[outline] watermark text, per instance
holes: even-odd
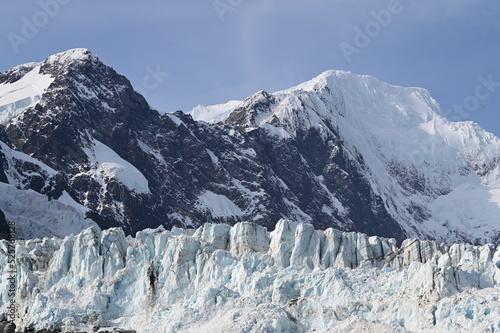
[[[478,79],[479,83],[477,85],[474,90],[474,94],[468,96],[459,104],[455,103],[452,108],[448,109],[444,112],[444,116],[449,120],[454,121],[462,121],[467,119],[471,114],[479,109],[481,105],[481,103],[490,98],[499,87],[500,89],[500,82],[494,80],[491,74],[487,76],[479,76]]]
[[[25,16],[21,18],[21,27],[19,32],[10,32],[6,35],[15,53],[19,53],[21,45],[25,45],[38,35],[39,31],[49,23],[50,19],[55,17],[60,11],[61,5],[66,5],[72,0],[40,0],[38,3],[40,9],[30,17]]]
[[[355,33],[352,43],[342,42],[339,45],[344,57],[348,63],[352,63],[352,58],[354,54],[360,54],[362,50],[368,47],[372,41],[374,39],[380,35],[382,31],[392,23],[393,17],[402,13],[404,8],[400,0],[389,0],[386,8],[378,11],[372,10],[369,14],[374,18],[366,23],[363,28],[356,26],[353,29]],[[412,0],[406,0],[411,2]]]
[[[136,88],[136,91],[140,93],[142,96],[147,97],[147,93],[159,87],[170,74],[168,72],[164,72],[160,69],[160,65],[158,63],[154,68],[148,65],[145,69],[147,73],[142,80],[142,85]]]
[[[15,222],[7,222],[8,227],[9,229],[7,247],[7,253],[8,257],[6,271],[7,275],[8,287],[7,294],[8,300],[7,311],[7,315],[8,321],[13,323],[15,321],[17,310],[16,298],[17,276],[16,259],[15,244],[17,236],[16,235],[16,229]]]
[[[221,22],[224,21],[225,17],[224,17],[227,12],[232,12],[237,7],[242,4],[244,0],[214,0],[213,2],[213,6]]]

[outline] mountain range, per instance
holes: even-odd
[[[198,106],[189,112],[159,113],[135,90],[129,81],[86,49],[74,49],[48,57],[43,62],[20,65],[0,75],[0,226],[5,235],[6,221],[15,221],[18,238],[63,237],[94,226],[102,228],[121,227],[128,236],[146,228],[171,227],[197,228],[207,222],[233,225],[244,220],[272,229],[281,218],[312,225],[318,229],[335,228],[342,231],[353,231],[396,239],[400,243],[408,237],[448,243],[499,244],[500,237],[500,139],[471,122],[451,122],[444,117],[438,104],[425,89],[393,86],[375,78],[342,71],[328,71],[309,81],[289,89],[272,93],[260,91],[243,100],[212,106]]]

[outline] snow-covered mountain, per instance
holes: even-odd
[[[23,241],[17,243],[18,271],[18,329],[59,330],[66,332],[110,332],[104,327],[121,327],[126,332],[149,333],[194,332],[232,333],[255,332],[497,332],[500,328],[500,247],[456,244],[449,247],[432,241],[405,240],[399,248],[395,240],[329,229],[317,232],[311,225],[279,220],[273,233],[258,224],[244,222],[231,227],[223,224],[206,224],[196,230],[174,229],[166,232],[163,228],[140,231],[134,239],[115,228],[102,231],[94,227],[63,239],[51,238]],[[0,266],[7,267],[7,241],[0,241]],[[7,273],[0,276],[0,288],[8,290]],[[4,295],[0,301],[2,311],[8,305],[8,298]]]
[[[439,107],[424,89],[391,86],[372,77],[332,70],[296,87],[275,93],[259,92],[244,100],[209,107],[199,106],[189,113],[159,114],[133,89],[130,82],[85,49],[76,49],[51,56],[42,62],[22,65],[0,74],[0,181],[3,188],[0,198],[0,228],[4,219],[17,221],[21,237],[64,236],[96,224],[102,228],[122,227],[128,235],[148,227],[197,227],[206,222],[234,224],[241,221],[251,221],[272,229],[280,218],[309,223],[320,229],[332,227],[402,240],[411,237],[448,242],[499,243],[500,231],[499,139],[470,122],[449,122],[441,116]]]
[[[327,185],[337,177],[353,178],[352,173],[339,171],[335,163],[331,163],[332,155],[341,154],[347,159],[357,164],[364,182],[371,189],[363,194],[380,198],[385,210],[402,228],[405,235],[451,241],[466,240],[476,242],[499,241],[500,173],[500,142],[498,138],[482,129],[474,122],[450,122],[443,117],[438,104],[425,89],[393,86],[369,76],[362,76],[342,71],[327,71],[312,80],[290,89],[270,94],[263,91],[257,93],[238,105],[234,102],[215,107],[198,107],[189,113],[196,119],[212,123],[223,122],[237,126],[249,132],[262,129],[280,141],[302,142],[307,148],[302,151],[300,158],[306,160],[322,183],[335,195],[332,201],[339,200],[341,205],[326,208],[336,210],[336,215],[347,210],[342,198],[344,189],[339,190]],[[319,150],[312,146],[321,146]],[[341,147],[335,146],[336,141]]]

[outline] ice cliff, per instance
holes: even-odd
[[[97,326],[120,327],[145,332],[378,332],[500,332],[500,248],[489,245],[477,246],[463,244],[441,245],[432,241],[406,240],[398,247],[395,240],[328,229],[324,231],[315,230],[311,225],[280,220],[272,232],[254,223],[242,222],[232,227],[222,224],[205,224],[196,230],[172,229],[148,229],[138,233],[135,238],[125,236],[121,229],[100,230],[94,227],[63,239],[51,238],[21,241],[16,244],[18,317],[16,323],[19,329],[60,329],[64,332],[88,331]],[[0,242],[0,266],[7,267],[7,243]],[[0,275],[0,290],[7,290],[7,272]],[[3,313],[8,299],[4,291],[0,302]]]

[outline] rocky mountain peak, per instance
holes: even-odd
[[[226,121],[227,125],[228,124],[251,127],[249,126],[258,126],[259,119],[267,115],[272,112],[271,107],[272,103],[275,101],[272,95],[265,91],[261,90],[244,100],[228,117]]]
[[[40,64],[42,68],[55,68],[59,70],[58,75],[69,69],[72,66],[76,66],[84,64],[90,62],[100,63],[101,62],[98,57],[92,54],[89,50],[82,48],[76,48],[67,51],[55,54],[50,56]]]

